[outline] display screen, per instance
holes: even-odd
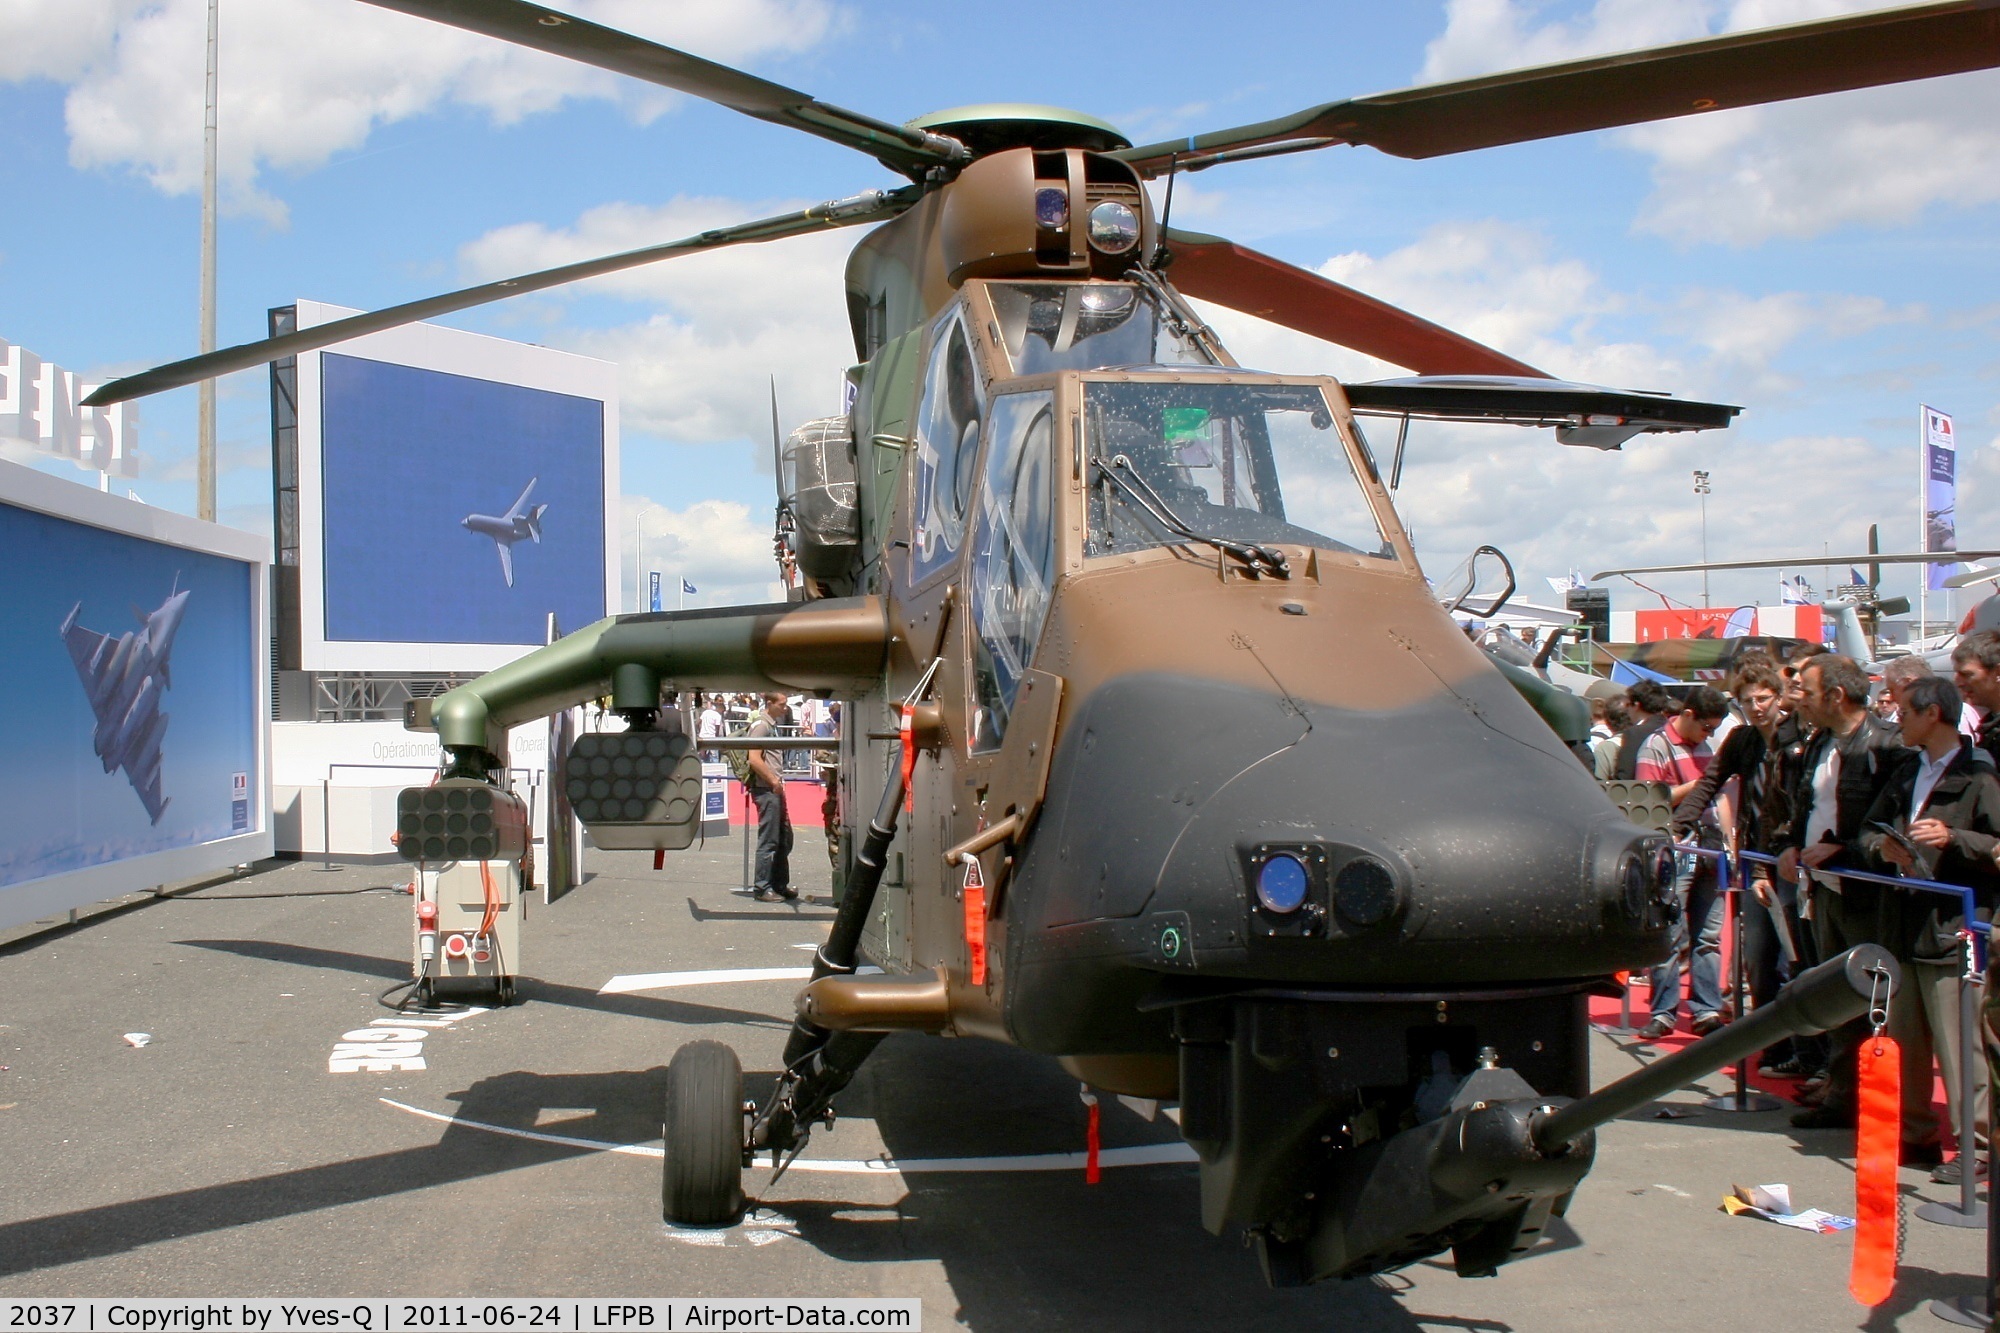
[[[605,615],[605,419],[600,400],[338,354],[322,353],[321,378],[325,638],[328,642],[533,645],[544,643],[549,612],[566,628],[589,624]]]
[[[256,831],[263,823],[255,750],[261,713],[255,685],[253,570],[248,564],[0,503],[0,566],[16,574],[0,582],[0,623],[8,627],[6,651],[0,654],[0,729],[10,742],[7,762],[0,765],[0,887]]]

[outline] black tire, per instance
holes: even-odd
[[[741,1185],[744,1124],[741,1066],[732,1048],[715,1041],[696,1041],[680,1047],[667,1069],[664,1123],[663,1215],[668,1222],[685,1226],[718,1227],[733,1225],[741,1216],[745,1203]]]

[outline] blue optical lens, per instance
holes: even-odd
[[[1298,858],[1287,854],[1272,855],[1259,870],[1256,889],[1259,902],[1268,911],[1281,914],[1296,911],[1304,902],[1307,894],[1308,878],[1306,868]]]
[[[1066,190],[1054,188],[1041,188],[1036,191],[1035,202],[1037,225],[1046,230],[1059,230],[1067,225],[1069,218],[1068,196]]]

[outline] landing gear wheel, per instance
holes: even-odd
[[[729,1046],[713,1041],[695,1041],[679,1048],[667,1070],[664,1125],[663,1215],[668,1222],[688,1226],[719,1227],[735,1224],[746,1205],[741,1185],[744,1133],[742,1077],[739,1059]]]
[[[517,994],[515,978],[509,976],[500,978],[496,984],[496,999],[500,1006],[511,1006]]]

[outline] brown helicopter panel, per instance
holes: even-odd
[[[1138,672],[1175,672],[1351,709],[1386,711],[1410,707],[1490,667],[1431,599],[1423,582],[1400,568],[1342,564],[1334,553],[1295,551],[1293,569],[1316,562],[1321,577],[1252,581],[1175,547],[1092,561],[1056,595],[1036,661],[1065,678],[1072,705],[1106,681]]]

